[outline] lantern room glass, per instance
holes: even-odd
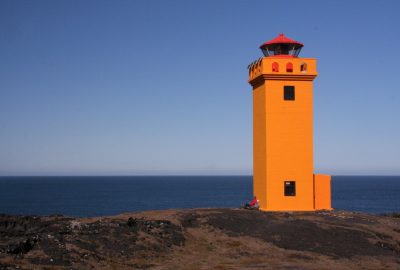
[[[266,45],[263,47],[261,49],[264,55],[264,56],[269,57],[267,56],[287,55],[292,57],[296,57],[298,56],[300,52],[302,47],[300,44],[290,43],[276,43],[278,44],[274,44]]]

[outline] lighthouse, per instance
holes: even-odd
[[[331,210],[331,176],[321,174],[314,174],[313,159],[313,80],[317,77],[316,58],[299,58],[303,44],[281,34],[276,38],[264,43],[260,47],[264,56],[249,65],[249,82],[252,86],[253,104],[253,192],[260,202],[260,209],[264,211],[304,211]]]

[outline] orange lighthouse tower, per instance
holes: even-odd
[[[304,45],[281,34],[276,38],[259,46],[265,56],[249,64],[249,82],[253,88],[253,190],[260,202],[260,209],[264,211],[309,211],[327,209],[331,209],[331,200],[330,175],[313,174],[313,92],[312,84],[317,75],[316,58],[298,58],[299,52]]]

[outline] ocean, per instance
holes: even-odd
[[[135,211],[188,208],[221,207],[238,207],[252,198],[252,176],[142,176],[66,177],[0,177],[0,214],[22,214],[48,215],[59,214],[69,216],[86,217],[112,215]],[[332,206],[336,209],[365,212],[376,214],[394,212],[400,212],[400,176],[332,176]]]

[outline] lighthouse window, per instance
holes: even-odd
[[[286,72],[293,72],[293,64],[289,62],[288,64],[287,62],[286,68]]]
[[[300,66],[300,71],[302,72],[306,72],[307,70],[307,64],[306,63],[302,63]]]
[[[272,71],[275,72],[279,72],[279,64],[277,62],[273,62],[275,63],[272,63]]]
[[[295,100],[295,87],[293,86],[284,86],[284,100]]]
[[[284,195],[287,196],[296,196],[296,182],[294,181],[285,181],[284,184]]]

